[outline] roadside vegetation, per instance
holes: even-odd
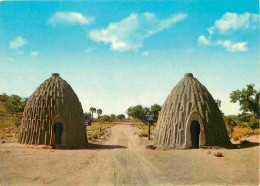
[[[260,133],[259,124],[259,91],[256,90],[252,84],[245,86],[247,87],[241,90],[232,91],[230,95],[231,102],[235,103],[239,103],[241,113],[237,115],[229,115],[225,116],[221,110],[230,138],[237,142],[243,137],[258,134]],[[114,115],[116,114],[106,115],[102,115],[103,111],[99,108],[91,107],[88,112],[84,113],[85,120],[92,120],[92,126],[87,126],[87,132],[89,140],[101,138],[107,135],[107,129],[116,124],[125,123],[130,123],[135,124],[139,130],[139,137],[147,137],[148,133],[148,123],[144,119],[144,114],[154,114],[157,119],[161,109],[161,105],[155,104],[149,108],[138,105],[130,107],[126,110],[127,118],[124,114]],[[22,98],[17,95],[9,95],[2,93],[4,94],[0,94],[0,139],[5,139],[9,137],[18,137],[19,134],[22,115],[24,108],[28,99],[26,98]],[[151,124],[151,136],[155,135],[154,134],[157,120]],[[221,100],[216,100],[217,105],[221,108]]]
[[[236,141],[240,140],[243,137],[247,137],[251,135],[258,134],[259,134],[260,131],[259,126],[259,119],[255,118],[256,117],[252,114],[248,114],[244,113],[237,116],[234,115],[224,116],[224,120],[226,124],[227,128],[230,138]]]
[[[251,135],[260,135],[259,123],[260,125],[259,114],[259,91],[255,90],[253,84],[251,84],[246,86],[246,88],[239,90],[232,91],[230,95],[230,101],[233,103],[239,103],[240,107],[241,114],[235,115],[229,115],[225,116],[223,112],[220,110],[223,116],[224,121],[226,125],[229,136],[232,140],[236,141],[241,140],[242,137],[247,137]],[[139,137],[147,137],[148,129],[147,122],[145,122],[143,118],[146,113],[153,113],[158,117],[161,106],[156,104],[149,108],[138,105],[129,108],[126,112],[130,118],[134,121],[139,130]],[[151,135],[154,135],[155,129],[155,124],[151,126]],[[216,102],[219,108],[221,108],[221,101],[216,98]]]
[[[239,103],[240,107],[241,114],[235,115],[224,116],[224,119],[230,136],[234,141],[238,141],[241,138],[245,136],[249,136],[255,134],[259,134],[260,115],[259,110],[259,93],[260,92],[255,89],[253,84],[251,84],[246,86],[246,88],[239,90],[232,91],[230,95],[231,102],[235,103]]]
[[[139,130],[139,137],[148,137],[148,125],[145,124],[141,122],[137,122],[136,125]],[[154,124],[152,125],[151,126],[151,136],[154,136],[155,132],[156,125]]]
[[[108,129],[115,125],[114,123],[102,123],[102,128],[100,132],[100,124],[97,122],[93,122],[91,126],[88,126],[86,127],[87,131],[88,140],[91,140],[100,138],[102,136],[106,136],[107,134],[107,129]]]
[[[9,137],[18,137],[20,131],[19,127],[21,122],[22,117],[22,113],[26,104],[27,99],[26,98],[22,98],[17,95],[12,95],[8,96],[7,94],[1,94],[0,97],[0,139],[5,139]]]

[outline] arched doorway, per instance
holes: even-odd
[[[192,148],[199,148],[199,141],[200,129],[200,125],[198,121],[197,120],[193,120],[191,123],[190,127],[191,139],[192,144]]]
[[[62,123],[58,122],[60,123],[55,123],[54,127],[55,139],[55,144],[57,145],[61,145],[61,141],[63,129],[63,127]]]

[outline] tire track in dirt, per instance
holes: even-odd
[[[140,138],[134,134],[134,129],[130,126],[118,125],[113,128],[110,143],[116,144],[118,145],[127,146],[127,149],[116,149],[111,151],[112,156],[113,160],[114,174],[113,173],[114,181],[114,185],[120,185],[124,184],[129,185],[144,185],[159,184],[166,183],[166,179],[164,175],[165,174],[156,164],[145,157],[141,153],[146,150],[144,145],[140,145]]]

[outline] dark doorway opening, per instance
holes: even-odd
[[[191,138],[192,144],[192,148],[199,148],[199,141],[200,129],[200,125],[198,121],[196,120],[195,120],[191,122],[190,128]]]
[[[63,126],[62,123],[55,123],[54,127],[55,139],[55,144],[57,145],[61,145],[61,139],[63,130]]]

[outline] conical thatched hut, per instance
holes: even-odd
[[[154,145],[160,148],[197,148],[201,146],[220,146],[229,145],[230,142],[225,124],[221,113],[216,103],[211,95],[208,91],[191,73],[187,73],[173,89],[167,98],[162,107],[158,120],[154,142]]]
[[[86,128],[84,124],[84,119],[82,107],[77,96],[74,92],[70,85],[64,80],[56,73],[53,73],[51,77],[41,84],[31,96],[28,101],[24,110],[19,138],[19,143],[34,144],[41,144],[50,145],[56,148],[79,148],[86,147],[87,145]]]

